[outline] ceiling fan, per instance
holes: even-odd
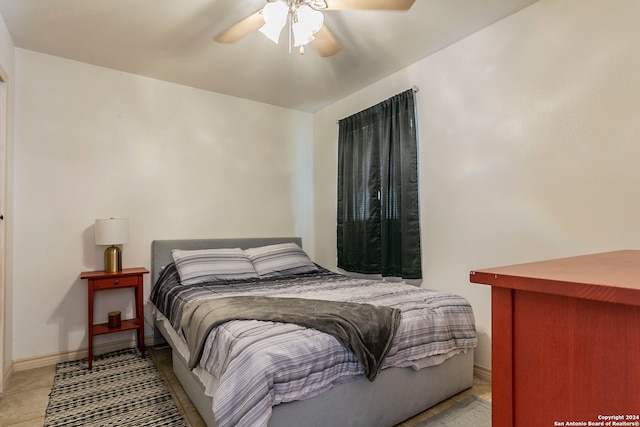
[[[266,0],[267,4],[261,9],[243,19],[221,32],[213,38],[218,43],[234,43],[257,29],[277,44],[284,27],[288,27],[289,37],[289,51],[292,45],[300,49],[300,53],[304,54],[304,46],[310,42],[322,57],[333,56],[341,50],[341,46],[324,24],[324,18],[321,11],[328,10],[394,10],[405,11],[411,8],[415,0]]]

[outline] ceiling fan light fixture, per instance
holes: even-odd
[[[300,5],[295,12],[295,19],[292,20],[292,29],[294,36],[294,46],[297,47],[307,44],[314,40],[314,36],[313,35],[319,31],[323,24],[324,18],[322,13],[306,5]]]
[[[289,54],[294,45],[298,48],[310,42],[321,57],[330,57],[335,55],[343,49],[330,30],[322,24],[323,19],[322,12],[326,10],[355,10],[408,11],[417,0],[263,0],[267,3],[264,7],[227,28],[213,38],[217,43],[233,43],[257,30],[278,45],[283,28],[287,26]],[[313,10],[311,20],[311,29],[302,29],[298,24],[305,25],[307,8]],[[296,35],[293,29],[294,23],[296,27]]]
[[[287,22],[287,18],[289,13],[289,6],[284,2],[278,1],[268,3],[264,8],[262,12],[265,24],[258,30],[275,43],[278,44],[279,38],[282,31]]]

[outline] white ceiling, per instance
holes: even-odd
[[[277,46],[257,31],[231,45],[218,44],[211,38],[227,27],[263,7],[265,0],[0,0],[0,12],[17,47],[230,95],[302,111],[314,112],[460,40],[532,4],[538,0],[417,0],[408,12],[388,11],[325,11],[325,23],[344,48],[334,57],[322,58],[309,46],[303,56],[297,53],[289,54],[286,43]]]

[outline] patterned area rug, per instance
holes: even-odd
[[[141,358],[138,349],[127,349],[96,356],[93,360],[93,367],[90,372],[87,367],[87,359],[58,363],[45,417],[44,427],[63,426],[67,427],[128,426],[165,426],[186,427],[186,423],[178,411],[172,397],[150,357]]]
[[[475,396],[471,396],[416,426],[419,427],[491,427],[491,404],[488,402]]]

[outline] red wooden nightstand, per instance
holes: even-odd
[[[96,271],[82,272],[80,278],[88,280],[88,368],[92,369],[93,341],[93,336],[136,329],[138,345],[143,358],[145,353],[144,336],[143,275],[149,273],[145,268],[128,268],[118,272],[112,273],[101,271]],[[121,321],[121,326],[114,328],[109,328],[107,323],[98,324],[94,324],[93,320],[94,298],[94,292],[99,291],[110,290],[130,287],[134,288],[136,313],[134,318]]]

